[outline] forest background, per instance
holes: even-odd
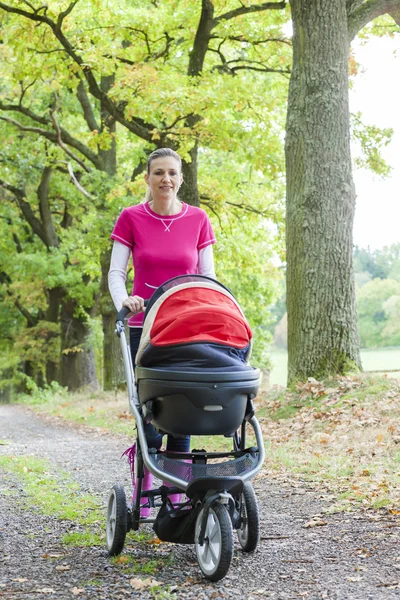
[[[115,350],[107,344],[107,331],[113,327],[114,312],[106,287],[111,229],[123,207],[142,201],[145,189],[143,175],[147,153],[164,144],[176,148],[184,158],[183,199],[200,205],[208,211],[219,241],[215,249],[217,276],[237,297],[255,333],[253,364],[268,368],[271,342],[285,345],[285,186],[284,141],[287,96],[292,57],[289,7],[283,3],[263,3],[216,1],[206,50],[198,36],[199,5],[188,2],[56,2],[35,8],[27,2],[1,2],[0,167],[0,386],[4,394],[56,381],[72,389],[85,385],[111,387],[118,382],[118,373],[105,373],[105,361]],[[361,347],[400,347],[400,243],[382,249],[354,248]],[[364,122],[362,113],[352,114],[352,136],[361,151],[358,163],[382,177],[390,176],[390,166],[382,158],[382,149],[390,142],[392,130]],[[358,37],[366,41],[371,36],[398,36],[399,28],[390,17],[380,17],[362,30]],[[357,78],[358,64],[350,54],[349,65],[351,80]]]

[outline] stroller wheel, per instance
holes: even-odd
[[[252,552],[257,546],[259,541],[260,531],[259,512],[257,499],[251,483],[245,482],[242,494],[239,500],[240,520],[239,528],[237,530],[238,539],[242,549],[246,552]]]
[[[127,531],[127,506],[125,492],[123,486],[120,484],[116,484],[111,489],[108,502],[106,528],[106,538],[108,551],[110,555],[115,555],[120,554],[123,548]]]
[[[200,546],[199,538],[204,509],[200,511],[197,517],[195,531],[195,549],[198,562],[201,569],[206,578],[211,581],[218,581],[226,575],[229,569],[233,554],[233,531],[230,517],[225,507],[218,502],[214,502],[209,510],[206,527],[204,544]]]

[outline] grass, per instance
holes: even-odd
[[[129,412],[127,394],[119,391],[115,393],[95,392],[70,394],[59,386],[55,385],[43,390],[37,390],[34,394],[20,396],[18,401],[30,407],[40,414],[45,414],[61,418],[82,425],[118,434],[133,435],[135,424],[133,417]]]
[[[361,359],[363,367],[366,372],[373,371],[382,371],[386,369],[390,371],[397,369],[397,377],[400,377],[400,348],[384,348],[380,349],[367,349],[361,350]],[[287,351],[272,348],[270,352],[270,358],[272,363],[272,367],[270,375],[270,385],[286,386],[287,374]]]
[[[396,444],[400,443],[400,392],[399,381],[379,375],[363,375],[322,382],[307,382],[299,386],[295,393],[277,387],[261,394],[257,400],[257,416],[262,426],[266,447],[265,475],[273,478],[307,480],[315,487],[334,494],[337,499],[332,504],[333,509],[349,508],[353,505],[368,507],[386,506],[390,508],[400,502],[400,447]],[[95,396],[86,394],[69,394],[59,389],[50,394],[46,392],[24,401],[37,411],[114,433],[123,433],[133,438],[134,422],[127,412],[128,402],[126,394],[101,393]],[[192,438],[191,447],[217,451],[233,448],[231,440],[222,436],[197,436]],[[84,534],[72,543],[86,543]],[[248,446],[254,441],[249,438]]]
[[[67,473],[54,473],[52,465],[49,461],[31,456],[0,456],[0,466],[9,478],[11,474],[23,483],[24,492],[29,498],[30,504],[43,514],[78,523],[82,526],[82,531],[64,536],[63,543],[76,546],[103,545],[104,541],[104,535],[100,526],[104,519],[103,508],[92,495],[79,493],[79,485],[72,481]]]
[[[379,376],[365,375],[326,382],[309,382],[298,386],[297,392],[275,391],[260,398],[257,412],[267,443],[266,467],[269,477],[305,480],[311,482],[314,487],[334,494],[336,499],[332,503],[331,510],[348,509],[357,506],[394,509],[400,502],[400,438],[400,381]]]
[[[155,575],[163,568],[172,564],[174,559],[172,552],[167,555],[169,556],[164,556],[149,560],[147,557],[139,558],[135,556],[124,554],[111,559],[112,564],[117,565],[125,573],[129,575],[135,575],[139,574],[144,575]]]

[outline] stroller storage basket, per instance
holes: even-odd
[[[245,417],[249,399],[256,397],[259,384],[259,370],[249,367],[247,371],[233,372],[201,372],[179,371],[137,367],[136,372],[139,399],[147,419],[152,421],[155,427],[166,433],[180,435],[208,435],[231,434],[239,428]]]
[[[192,481],[199,478],[212,477],[226,478],[227,477],[240,477],[244,475],[255,467],[258,461],[258,453],[248,453],[238,458],[218,463],[196,464],[186,463],[178,461],[159,454],[151,455],[151,460],[156,467],[169,474],[187,481]]]

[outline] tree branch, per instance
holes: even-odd
[[[242,36],[223,36],[214,34],[210,36],[210,39],[220,39],[224,41],[226,40],[235,41],[242,43],[245,43],[250,45],[255,46],[267,43],[283,43],[292,46],[291,40],[284,38],[268,38],[261,40],[251,40],[247,39]]]
[[[74,173],[71,163],[68,163],[68,171],[74,184],[81,193],[86,197],[92,200],[96,199],[88,192],[85,189],[79,182]]]
[[[199,23],[193,44],[193,48],[190,53],[188,69],[188,76],[196,76],[200,74],[203,68],[205,56],[207,51],[212,29],[215,25],[215,21],[213,17],[214,13],[214,6],[211,0],[202,0],[202,9]]]
[[[400,25],[400,0],[368,0],[350,13],[348,19],[348,29],[349,41],[352,41],[359,31],[365,27],[370,22],[380,16],[388,14],[393,18],[398,25]]]
[[[101,101],[103,106],[116,120],[130,131],[139,137],[153,143],[152,132],[157,129],[154,125],[145,123],[139,119],[133,119],[127,120],[119,109],[101,89],[95,78],[91,68],[75,50],[72,45],[62,31],[58,18],[57,24],[45,14],[42,15],[38,14],[38,10],[31,12],[0,2],[0,8],[9,13],[17,14],[33,21],[45,24],[50,28],[56,38],[72,60],[80,67],[88,85],[90,93],[96,98]],[[166,145],[167,141],[166,136],[161,136],[160,142]],[[77,0],[66,10],[72,9],[75,5]]]
[[[258,5],[242,6],[236,9],[227,12],[214,19],[214,26],[222,21],[231,19],[244,14],[248,14],[261,11],[268,10],[282,10],[286,8],[286,1],[280,2],[265,2]]]
[[[238,65],[240,66],[232,67],[228,67],[231,72],[234,73],[239,70],[251,70],[260,72],[264,72],[275,73],[285,75],[290,75],[291,71],[289,68],[285,69],[277,69],[265,67],[259,67],[248,65]],[[251,62],[253,61],[248,61]]]
[[[74,0],[68,7],[67,9],[59,14],[57,21],[57,27],[60,31],[62,26],[64,18],[67,16],[71,13],[76,4],[77,4],[78,0]]]
[[[57,144],[61,147],[63,151],[80,165],[85,171],[89,173],[90,169],[72,152],[69,149],[62,141],[61,132],[55,116],[55,110],[50,111],[50,117],[54,127],[56,131],[56,138]]]
[[[238,204],[230,201],[225,201],[225,203],[236,208],[259,215],[265,217],[273,218],[275,216],[274,213],[265,210],[261,211],[247,204],[243,203]],[[201,195],[200,198],[203,204],[205,205],[216,214],[212,207],[213,203],[212,198],[208,197],[210,196]]]
[[[360,6],[364,3],[364,0],[346,0],[346,10],[348,15],[349,15]]]
[[[99,126],[96,121],[94,114],[88,95],[87,95],[85,86],[82,80],[80,80],[77,89],[77,97],[81,105],[86,123],[91,131],[99,131]]]
[[[43,227],[47,240],[47,247],[59,247],[59,240],[54,227],[49,201],[49,188],[52,172],[52,168],[49,166],[45,166],[42,172],[41,180],[37,192],[39,203],[39,210]]]
[[[43,225],[39,219],[35,216],[29,203],[25,199],[26,195],[24,189],[16,187],[1,180],[0,181],[0,185],[4,188],[12,193],[15,197],[22,214],[34,233],[40,238],[47,248],[49,247],[48,240]]]
[[[28,324],[28,326],[33,327],[37,324],[37,319],[32,316],[21,304],[19,300],[14,300],[11,292],[6,287],[6,293],[14,302],[15,307],[19,310],[26,320]],[[8,285],[12,283],[11,279],[7,273],[0,271],[0,283]]]
[[[215,216],[218,220],[221,231],[223,229],[221,217],[220,216],[215,209],[213,205],[213,203],[209,197],[200,195],[200,204],[207,206],[207,207]]]
[[[74,148],[89,160],[97,169],[102,170],[102,162],[99,157],[81,142],[72,136],[64,129],[60,127],[61,135],[66,144]],[[19,105],[0,103],[0,109],[7,111],[14,111],[23,114],[31,119],[35,122],[44,125],[51,125],[52,123],[49,116],[42,116],[38,115],[29,109]],[[9,122],[22,131],[29,131],[45,137],[54,143],[57,143],[57,136],[52,132],[44,129],[25,126],[11,118],[0,116],[0,119]]]
[[[15,232],[13,232],[12,235],[13,240],[17,249],[17,253],[20,254],[23,252],[22,246],[20,241],[19,238]],[[0,215],[0,218],[4,219],[10,227],[12,224],[12,219],[9,217],[7,217]]]

